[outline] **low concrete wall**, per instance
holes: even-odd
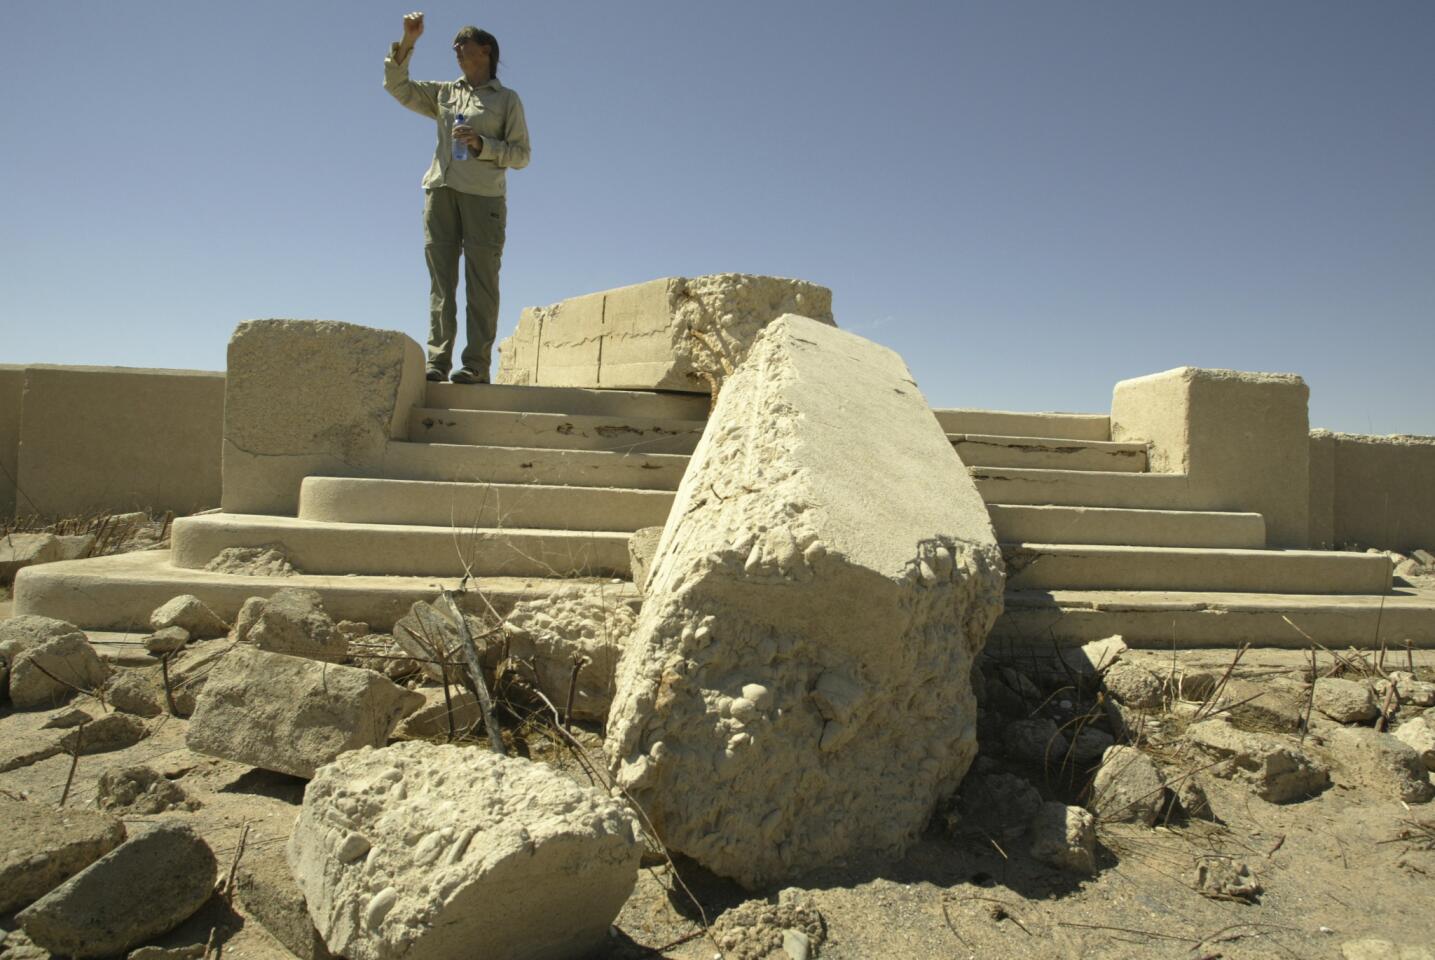
[[[24,391],[19,413],[17,471],[18,488],[11,510],[18,515],[71,516],[104,511],[149,510],[184,514],[217,506],[220,501],[220,462],[225,376],[217,372],[73,366],[37,365],[23,368]]]
[[[1190,508],[1260,512],[1265,517],[1268,547],[1305,547],[1310,534],[1308,388],[1300,376],[1184,367],[1119,383],[1115,388],[1111,414],[1111,440],[1149,440],[1151,472],[1188,475]]]
[[[16,479],[18,475],[18,460],[21,406],[24,381],[23,367],[16,365],[0,365],[0,516],[9,517],[14,515],[16,510]]]
[[[1321,505],[1312,511],[1312,534],[1328,529],[1331,544],[1356,544],[1408,553],[1415,549],[1435,549],[1435,437],[1355,435],[1316,431],[1311,434],[1312,467],[1311,480],[1312,503]]]

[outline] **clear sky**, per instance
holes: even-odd
[[[1431,0],[963,0],[956,2],[534,0],[488,4],[431,3],[412,71],[419,78],[456,78],[449,42],[458,26],[474,22],[500,38],[503,80],[523,97],[533,137],[532,165],[511,175],[500,340],[514,329],[521,307],[658,277],[739,271],[802,277],[831,287],[837,323],[900,351],[933,406],[1106,411],[1115,381],[1185,364],[1302,373],[1311,386],[1311,425],[1357,432],[1435,434],[1435,9]],[[0,166],[0,361],[220,369],[234,325],[254,317],[331,318],[425,335],[427,305],[418,184],[433,151],[434,124],[400,107],[381,90],[382,59],[406,9],[376,2],[52,1],[6,4]]]

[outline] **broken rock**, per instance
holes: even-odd
[[[315,770],[348,750],[384,744],[397,721],[424,702],[421,694],[404,690],[376,672],[237,646],[223,657],[213,669],[199,697],[187,731],[187,746],[198,752],[301,777],[313,777]]]
[[[1210,719],[1193,724],[1185,731],[1188,742],[1199,751],[1218,761],[1210,770],[1216,776],[1240,780],[1250,785],[1259,797],[1273,803],[1285,803],[1307,798],[1329,785],[1329,774],[1326,768],[1295,744],[1276,735],[1258,734],[1237,729],[1224,719]]]
[[[767,960],[783,956],[782,950],[791,958],[795,949],[807,956],[825,940],[825,921],[810,895],[796,887],[779,891],[775,903],[764,900],[747,901],[729,909],[716,919],[712,927],[712,937],[721,950],[724,957],[733,960]]]
[[[117,818],[71,807],[58,810],[49,805],[0,798],[0,915],[8,914],[33,902],[119,845],[125,839],[125,827]]]
[[[1155,824],[1165,800],[1166,786],[1162,774],[1150,758],[1133,746],[1115,745],[1106,750],[1093,782],[1089,808],[1099,819],[1110,822],[1129,822],[1151,826]]]
[[[1419,716],[1406,721],[1395,730],[1393,735],[1415,751],[1427,771],[1435,771],[1435,717],[1427,716]]]
[[[578,668],[572,703],[572,717],[598,721],[606,717],[611,702],[617,662],[636,621],[632,610],[625,602],[608,600],[596,591],[571,588],[540,599],[516,603],[504,622],[504,632],[510,643],[509,655],[532,664],[538,689],[561,710],[566,706],[576,664]]]
[[[304,589],[281,589],[269,597],[246,633],[246,640],[265,651],[336,663],[346,660],[348,653],[348,640],[336,630],[332,620],[323,608],[321,596],[316,591]]]
[[[32,941],[55,954],[80,958],[103,957],[118,953],[168,931],[187,919],[210,897],[216,880],[217,864],[211,849],[189,825],[171,819],[153,826],[109,852],[17,915],[17,919]]]
[[[972,662],[1002,606],[1002,564],[985,506],[899,357],[886,349],[813,320],[788,315],[769,325],[723,390],[678,491],[636,627],[621,658],[605,748],[617,781],[650,816],[667,845],[747,887],[763,886],[852,857],[900,855],[926,825],[939,798],[953,793],[976,753],[976,707],[970,684]],[[864,418],[832,415],[844,409],[863,409]]]
[[[1366,683],[1338,678],[1320,678],[1315,681],[1313,700],[1315,709],[1327,717],[1340,723],[1358,723],[1375,719],[1379,713],[1379,708],[1375,702],[1370,686]]]
[[[134,765],[105,771],[99,779],[97,789],[97,804],[101,810],[122,811],[134,815],[153,815],[176,809],[190,811],[198,808],[199,804],[188,796],[182,788],[152,768],[144,765]]]
[[[23,709],[47,707],[63,702],[76,692],[94,692],[103,686],[110,674],[110,668],[99,658],[83,633],[77,631],[53,635],[18,650],[10,661],[9,694],[14,707]]]
[[[1080,807],[1068,806],[1058,801],[1050,801],[1042,804],[1028,825],[1030,852],[1034,859],[1063,870],[1090,875],[1096,873],[1095,850],[1096,844],[1095,821],[1092,815]]]
[[[204,603],[193,595],[181,595],[174,598],[155,610],[150,617],[150,628],[157,631],[176,626],[183,628],[191,637],[198,638],[222,637],[228,633],[228,625]]]
[[[634,887],[641,853],[636,820],[622,804],[541,764],[479,750],[412,741],[385,748],[353,751],[319,770],[308,787],[288,847],[288,860],[315,924],[329,949],[352,960],[397,960],[404,957],[444,960],[482,956],[524,958],[580,956],[607,940],[609,925]]]
[[[1333,731],[1328,743],[1333,759],[1347,775],[1357,783],[1408,803],[1425,803],[1435,797],[1435,787],[1430,780],[1420,756],[1415,749],[1395,736],[1363,727],[1343,727]]]
[[[27,566],[51,562],[63,559],[63,546],[57,536],[47,533],[9,533],[0,537],[0,583],[7,583],[13,580],[17,572]]]

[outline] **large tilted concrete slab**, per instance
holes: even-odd
[[[1312,641],[1332,650],[1386,648],[1396,657],[1407,639],[1418,649],[1435,649],[1435,593],[1398,588],[1388,595],[1339,596],[1196,592],[1099,591],[1007,591],[1005,612],[992,632],[991,647],[1005,650],[1007,645],[1048,651],[1052,642],[1077,645],[1119,633],[1130,646],[1163,649],[1210,646],[1227,647],[1248,643],[1258,647],[1311,650]]]
[[[558,413],[456,410],[421,407],[411,413],[409,436],[412,441],[436,443],[595,450],[625,452],[690,454],[701,436],[706,420],[679,421],[653,418],[576,416]]]
[[[628,577],[630,561],[627,546],[630,533],[589,531],[345,523],[304,520],[299,518],[219,513],[179,519],[173,525],[173,563],[179,567],[202,568],[226,548],[281,544],[295,567],[305,573],[453,577],[470,573],[477,576],[589,576]]]
[[[20,572],[15,585],[14,615],[35,614],[65,620],[86,630],[149,631],[149,616],[157,608],[180,594],[194,594],[226,621],[233,622],[245,600],[253,596],[267,597],[279,589],[298,588],[318,591],[331,617],[366,622],[374,629],[386,631],[418,601],[432,601],[441,589],[460,589],[458,578],[302,575],[287,577],[241,576],[177,567],[170,562],[170,551],[147,551],[78,561],[64,561],[28,568]],[[639,594],[629,581],[488,577],[469,583],[470,590],[482,590],[483,600],[474,592],[460,595],[462,606],[476,614],[485,613],[490,602],[501,616],[517,602],[539,600],[564,591],[592,589],[608,600],[639,603]]]
[[[741,362],[760,330],[779,316],[790,311],[831,325],[831,292],[826,288],[801,280],[741,274],[722,274],[691,278],[672,277],[577,297],[544,307],[529,307],[522,312],[516,332],[500,346],[501,361],[496,379],[503,384],[591,387],[709,393],[712,381],[720,381]]]
[[[969,682],[971,663],[1000,607],[1000,555],[981,500],[899,356],[869,341],[801,317],[784,317],[768,327],[721,394],[659,543],[638,623],[621,659],[605,747],[617,781],[647,814],[664,844],[749,887],[773,884],[856,857],[900,855],[926,824],[937,801],[957,786],[975,755],[975,705]]]
[[[676,491],[690,458],[680,454],[548,449],[525,447],[481,447],[453,444],[398,442],[389,443],[378,466],[359,475],[401,479],[518,484],[528,483]],[[354,475],[339,471],[317,471],[334,475]],[[295,500],[299,488],[296,479]]]
[[[961,408],[933,410],[942,427],[948,434],[974,434],[1004,436],[1039,437],[1087,441],[1111,441],[1109,417],[1103,414],[1063,413],[1030,413]]]
[[[1259,514],[1209,511],[1188,511],[1055,505],[987,504],[999,540],[1007,542],[1090,544],[1185,547],[1260,548],[1265,545],[1264,520]]]
[[[576,416],[625,417],[680,420],[703,420],[708,416],[710,400],[707,396],[687,393],[601,389],[504,384],[474,384],[430,383],[426,385],[423,405],[428,407],[461,410],[481,410],[564,414]]]
[[[629,532],[665,523],[673,501],[673,492],[602,487],[583,487],[530,484],[486,484],[353,478],[307,477],[302,484],[299,519],[356,523],[535,529],[597,530]]]
[[[1010,589],[1106,589],[1338,594],[1381,594],[1391,585],[1391,562],[1383,555],[1291,550],[1254,550],[1025,543],[1003,545]]]
[[[1127,442],[1060,440],[1052,438],[985,435],[981,434],[948,434],[963,463],[969,466],[984,466],[1086,470],[1138,473],[1147,470],[1145,443]]]

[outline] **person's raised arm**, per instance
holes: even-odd
[[[437,117],[437,95],[439,84],[433,82],[413,81],[408,76],[408,62],[414,46],[424,30],[424,15],[420,12],[412,12],[403,17],[403,39],[391,45],[390,54],[385,61],[384,88],[402,105],[432,119]]]

